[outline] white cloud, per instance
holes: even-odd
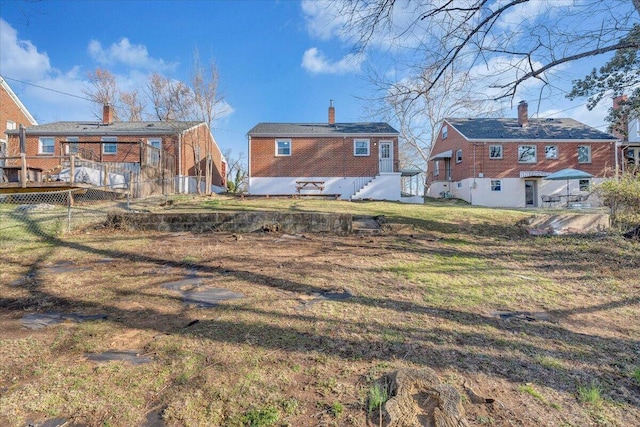
[[[309,34],[313,37],[322,40],[328,40],[334,37],[342,38],[346,37],[344,30],[346,23],[346,15],[340,15],[336,9],[331,7],[332,5],[329,1],[323,0],[303,0],[301,4],[302,9]]]
[[[41,78],[51,71],[51,67],[49,59],[46,53],[40,53],[34,45],[28,40],[20,40],[16,30],[8,23],[0,18],[0,73],[5,76],[27,80]]]
[[[106,50],[98,40],[90,40],[88,47],[88,52],[92,58],[101,64],[113,66],[114,65],[121,64],[136,69],[159,71],[173,68],[177,65],[174,63],[167,63],[163,60],[150,57],[148,52],[146,46],[140,44],[136,45],[131,43],[128,38],[124,37],[118,43],[112,43]]]
[[[361,65],[365,58],[364,55],[358,54],[348,54],[338,61],[333,62],[325,57],[325,55],[316,48],[312,47],[304,52],[301,65],[306,70],[313,74],[343,74],[359,72]]]

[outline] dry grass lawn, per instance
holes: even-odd
[[[243,234],[135,233],[93,228],[47,238],[35,235],[0,242],[0,425],[15,426],[57,418],[89,426],[143,426],[148,418],[160,414],[166,426],[378,426],[378,411],[369,412],[368,395],[384,375],[401,368],[430,368],[460,392],[469,426],[640,426],[640,245],[615,236],[533,237],[523,234],[516,223],[531,213],[467,207],[450,202],[411,206],[388,203],[353,203],[311,200],[237,199],[217,198],[201,200],[179,199],[166,209],[341,211],[386,216],[392,226],[381,235],[347,235],[255,233]],[[177,292],[161,285],[195,276],[205,285],[227,289],[245,296],[208,309],[185,305]],[[25,329],[20,321],[26,314],[49,312],[103,314],[107,318],[79,323],[67,322],[39,330]],[[145,364],[91,361],[88,354],[129,349],[153,361]],[[343,300],[322,300],[317,295],[348,292],[353,296]],[[473,403],[469,389],[494,403]],[[149,210],[165,209],[152,203],[137,208]]]

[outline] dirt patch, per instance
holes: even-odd
[[[27,250],[3,250],[0,280],[0,425],[22,427],[27,421],[60,418],[76,424],[124,426],[144,425],[149,416],[171,425],[246,425],[252,420],[278,419],[275,425],[377,426],[366,405],[368,390],[377,379],[396,371],[430,368],[440,380],[442,398],[457,392],[468,426],[537,426],[542,425],[617,426],[640,425],[640,385],[633,375],[638,366],[640,324],[629,321],[640,315],[639,254],[637,243],[614,238],[526,237],[505,232],[481,234],[473,226],[449,224],[445,231],[415,229],[368,236],[351,235],[258,233],[182,233],[93,231],[33,245]],[[107,316],[106,320],[90,318],[83,322],[67,321],[34,331],[21,326],[24,315],[48,312]],[[218,298],[210,305],[185,304],[183,292],[195,292],[205,286],[238,298]],[[418,404],[415,417],[426,426],[429,418],[421,412],[441,405],[433,393],[417,388],[409,393]],[[117,354],[107,364],[87,360],[86,354]],[[119,352],[133,349],[133,361],[141,357],[148,363],[130,363]]]

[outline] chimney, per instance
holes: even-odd
[[[525,127],[528,126],[528,105],[526,101],[521,101],[518,105],[518,123],[521,127]]]
[[[328,111],[328,124],[330,125],[334,125],[335,123],[335,109],[333,105],[333,100],[330,100],[330,105]]]
[[[104,125],[108,125],[113,123],[113,115],[114,117],[113,111],[113,107],[109,104],[105,104],[103,107],[103,123]]]
[[[624,142],[628,141],[628,118],[627,114],[623,114],[620,118],[616,123],[612,123],[611,130],[613,135],[619,139]],[[627,95],[620,95],[613,98],[613,110],[617,110],[621,108],[621,104],[626,103],[627,99]]]

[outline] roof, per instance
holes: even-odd
[[[13,91],[8,84],[5,79],[0,76],[0,84],[6,91],[14,102],[22,112],[32,125],[37,125],[37,122],[24,105]]]
[[[338,123],[331,125],[327,123],[263,123],[256,124],[248,133],[251,136],[280,136],[284,137],[299,136],[333,136],[356,135],[399,135],[397,131],[387,123],[381,122]]]
[[[27,135],[51,135],[78,136],[127,135],[160,135],[175,134],[183,132],[200,124],[204,124],[204,122],[192,121],[178,121],[174,122],[166,121],[138,122],[116,122],[108,125],[98,122],[83,121],[81,122],[57,122],[34,126],[30,126],[26,128]],[[18,134],[18,130],[7,131],[7,134]]]
[[[517,119],[513,118],[447,118],[446,121],[464,136],[468,140],[585,140],[598,140],[607,141],[618,140],[615,136],[601,131],[570,118],[529,119],[529,124],[524,127],[520,126]]]

